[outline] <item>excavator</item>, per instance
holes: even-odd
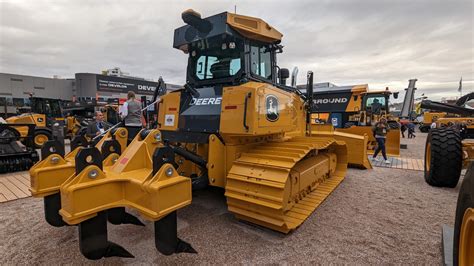
[[[71,175],[55,183],[60,185],[55,207],[65,225],[78,225],[80,251],[86,258],[94,260],[112,256],[133,257],[125,248],[108,240],[107,221],[116,224],[126,223],[141,224],[123,209],[132,209],[154,224],[155,247],[161,254],[168,255],[184,252],[195,253],[195,248],[177,236],[177,210],[191,204],[193,191],[211,186],[224,189],[229,211],[238,219],[287,234],[302,224],[344,179],[348,163],[348,142],[354,153],[367,157],[364,147],[368,138],[348,134],[335,137],[329,134],[318,135],[311,126],[311,111],[313,107],[313,72],[308,73],[307,85],[308,93],[301,93],[298,89],[285,85],[290,71],[277,66],[277,54],[282,52],[282,34],[260,18],[225,12],[205,18],[193,10],[187,10],[181,14],[186,25],[175,29],[173,47],[188,55],[186,82],[182,89],[161,96],[156,107],[158,118],[157,128],[141,130],[116,160],[111,164],[105,163],[103,153],[95,146],[77,148],[74,159],[70,158]],[[32,185],[56,179],[55,173],[43,174],[41,181],[36,174],[50,166],[45,166],[57,155],[53,153],[48,155],[30,171]]]

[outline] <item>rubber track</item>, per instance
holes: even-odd
[[[290,170],[311,151],[328,149],[332,145],[339,147],[333,138],[317,138],[301,137],[278,143],[267,143],[257,147],[246,153],[242,154],[240,158],[235,161],[227,177],[226,192],[227,202],[229,211],[235,214],[237,218],[267,227],[277,231],[287,233],[302,224],[311,214],[343,180],[347,166],[346,157],[337,158],[338,162],[335,173],[330,177],[326,175],[321,179],[315,181],[312,191],[306,190],[299,193],[300,198],[290,202],[284,202],[288,197],[289,191],[285,191],[288,186]]]
[[[439,187],[455,187],[459,180],[462,168],[462,141],[459,132],[453,129],[441,128],[437,129],[432,129],[427,139],[427,143],[430,142],[431,146],[431,152],[430,171],[425,170],[425,179],[428,184]],[[426,162],[426,155],[425,160]]]

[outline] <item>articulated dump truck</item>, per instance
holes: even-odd
[[[138,219],[125,211],[125,207],[137,211],[142,218],[154,222],[156,249],[166,255],[182,252],[196,252],[193,247],[177,237],[177,210],[191,204],[193,191],[210,186],[224,188],[229,211],[240,219],[284,233],[296,229],[344,179],[349,159],[355,164],[363,165],[367,158],[365,147],[368,138],[349,134],[336,136],[329,131],[319,134],[311,129],[310,114],[313,93],[303,94],[295,88],[285,85],[289,70],[277,67],[276,54],[282,52],[281,40],[282,34],[261,19],[229,13],[223,13],[202,19],[198,13],[188,10],[181,15],[186,25],[175,30],[174,47],[188,54],[187,81],[183,89],[161,96],[157,104],[158,124],[157,129],[144,129],[127,145],[105,145],[106,139],[114,142],[123,137],[120,132],[110,132],[103,142],[91,147],[78,147],[66,156],[55,151],[54,145],[48,145],[42,160],[30,170],[33,196],[44,198],[46,220],[54,226],[78,225],[80,252],[89,259],[98,259],[111,256],[134,257],[122,247],[109,241],[107,235],[107,221],[113,224],[129,223],[143,225]],[[308,76],[308,88],[312,89],[312,72]]]

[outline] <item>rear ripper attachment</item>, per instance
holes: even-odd
[[[45,219],[50,225],[58,227],[66,225],[59,214],[61,206],[61,201],[59,191],[60,186],[70,177],[74,174],[77,155],[81,150],[90,145],[84,136],[76,136],[71,142],[71,151],[65,156],[64,147],[56,140],[52,140],[45,143],[41,150],[43,160],[34,165],[30,170],[31,187],[30,189],[33,197],[40,197],[44,198],[44,205]],[[102,164],[106,168],[112,165],[126,147],[128,134],[126,128],[117,128],[102,137],[95,147],[101,150],[103,160]]]
[[[104,171],[101,161],[101,156],[96,148],[82,149],[76,158],[75,173],[61,187],[61,207],[60,213],[66,223],[79,225],[79,242],[81,253],[89,259],[98,259],[111,256],[132,257],[130,253],[118,245],[107,240],[107,222],[112,214],[110,210],[127,207],[135,209],[145,218],[154,222],[156,248],[163,254],[168,255],[181,252],[196,252],[191,246],[177,237],[176,210],[181,208],[191,203],[191,179],[179,175],[173,166],[174,154],[169,147],[163,146],[161,140],[161,134],[159,130],[142,130],[118,159],[109,169]]]

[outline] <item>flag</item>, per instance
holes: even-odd
[[[458,92],[462,92],[462,76],[459,82],[459,85]]]

